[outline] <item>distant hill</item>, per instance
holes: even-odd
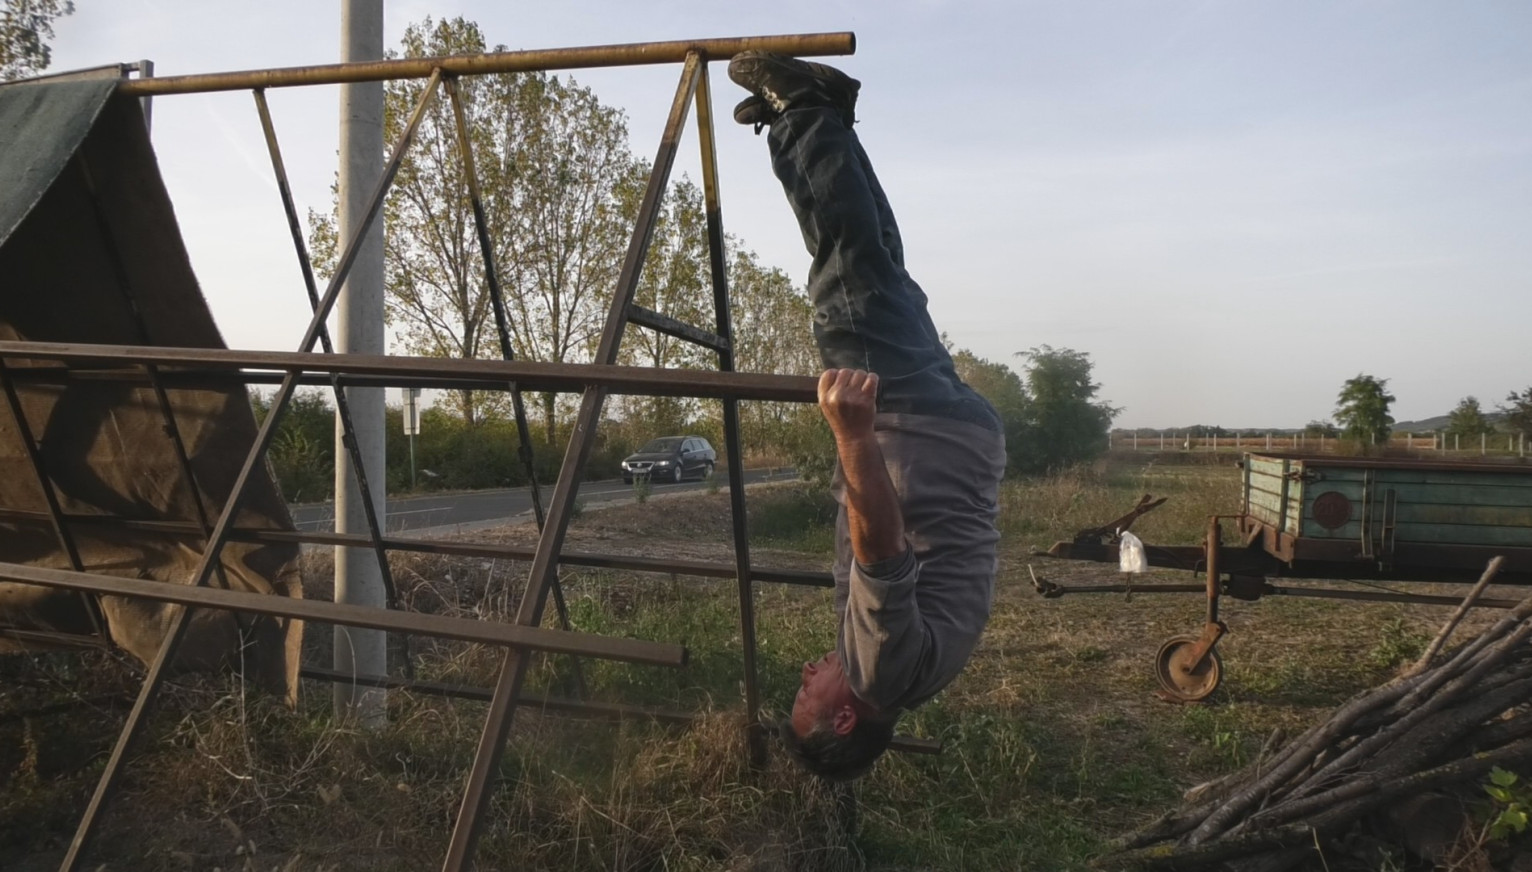
[[[1450,415],[1443,415],[1416,421],[1406,421],[1396,422],[1393,426],[1394,432],[1425,432],[1435,430],[1443,430],[1450,425]],[[1485,411],[1484,415],[1487,421],[1493,424],[1499,421],[1505,416],[1503,412]]]

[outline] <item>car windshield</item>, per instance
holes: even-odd
[[[641,448],[638,453],[665,453],[673,451],[677,449],[682,441],[682,437],[666,437],[652,440]]]

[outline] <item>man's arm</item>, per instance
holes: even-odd
[[[835,438],[845,484],[847,516],[852,548],[857,561],[865,566],[899,557],[906,552],[905,530],[897,494],[887,471],[882,452],[873,432],[878,380],[875,374],[855,369],[831,369],[822,373],[818,386],[819,404]]]

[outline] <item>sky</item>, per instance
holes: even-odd
[[[901,224],[909,270],[928,294],[934,322],[957,346],[1021,370],[1016,353],[1044,345],[1089,353],[1102,398],[1121,409],[1117,427],[1174,427],[1203,423],[1248,430],[1297,426],[1332,415],[1342,382],[1360,373],[1387,379],[1400,422],[1444,414],[1469,394],[1489,408],[1532,383],[1532,3],[1508,2],[1168,2],[1026,2],[1022,0],[777,0],[773,3],[579,0],[535,4],[488,0],[386,0],[386,44],[394,48],[408,23],[460,15],[477,22],[492,45],[532,49],[713,37],[855,31],[856,55],[826,59],[862,81],[857,129]],[[158,97],[153,104],[153,139],[187,247],[214,316],[231,348],[296,350],[308,319],[306,299],[249,92]],[[319,0],[78,0],[76,13],[57,22],[52,71],[149,58],[162,76],[338,62],[341,4]],[[739,92],[713,64],[724,224],[764,261],[805,281],[809,257],[767,159],[765,141],[727,119]],[[268,92],[299,208],[327,209],[336,163],[339,88],[322,86]],[[653,158],[680,67],[577,71],[574,78],[626,112],[635,155]],[[693,124],[675,171],[700,180]]]

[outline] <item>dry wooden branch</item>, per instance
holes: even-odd
[[[1413,675],[1425,670],[1444,646],[1458,625],[1472,607],[1487,586],[1498,573],[1504,561],[1504,557],[1496,556],[1490,560],[1480,578],[1422,654],[1406,673]]]
[[[1532,762],[1532,595],[1482,632],[1445,657],[1441,650],[1500,567],[1496,559],[1438,633],[1424,655],[1399,677],[1350,699],[1292,743],[1276,751],[1269,742],[1253,766],[1200,786],[1187,794],[1187,807],[1168,813],[1120,842],[1121,849],[1097,864],[1122,869],[1195,869],[1222,864],[1245,871],[1287,869],[1312,841],[1338,835],[1385,804],[1427,790],[1480,778],[1494,766]]]

